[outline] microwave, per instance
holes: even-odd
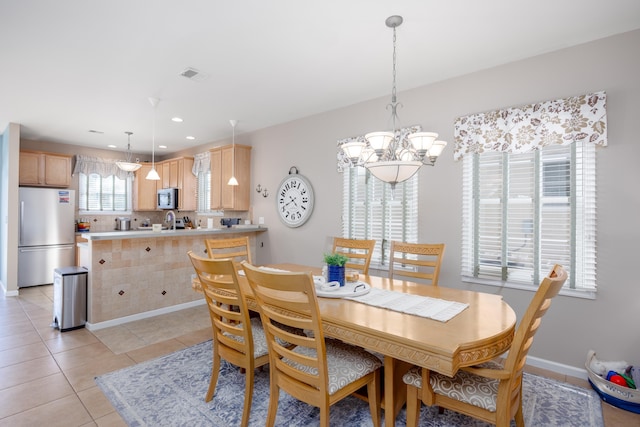
[[[157,209],[178,209],[178,188],[168,188],[166,189],[161,189],[157,190]]]

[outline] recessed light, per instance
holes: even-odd
[[[187,136],[186,139],[191,140],[195,140],[195,137],[193,136]]]
[[[117,146],[112,144],[110,144],[106,147],[111,148],[117,148]]]
[[[90,129],[88,132],[90,133],[103,134],[104,134],[104,132],[99,130]]]
[[[177,122],[179,123],[183,122],[183,119],[179,117],[174,117],[171,119],[173,122]]]
[[[159,145],[158,147],[162,149],[166,149],[168,147],[165,145]]]

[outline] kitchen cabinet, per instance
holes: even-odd
[[[47,187],[69,187],[71,183],[71,162],[72,156],[63,154],[39,152],[35,151],[21,151],[19,158],[19,185],[23,185]]]
[[[135,178],[133,184],[132,197],[133,195],[133,211],[148,211],[157,210],[157,199],[156,201],[157,189],[156,182],[161,182],[159,181],[149,180],[145,179],[147,175],[152,168],[152,164],[148,163],[144,163],[135,173]],[[156,162],[156,170],[158,170],[158,165]]]
[[[194,161],[192,157],[184,157],[180,158],[165,160],[155,166],[160,175],[161,179],[158,183],[158,188],[178,188],[178,209],[185,211],[195,211],[197,208],[196,194],[197,190],[197,177],[193,175],[192,170]]]
[[[210,150],[211,158],[211,209],[217,210],[222,209],[241,211],[245,211],[249,210],[250,204],[250,171],[251,147],[249,146],[235,144],[215,148]],[[230,186],[226,184],[233,173],[240,184],[237,186]]]

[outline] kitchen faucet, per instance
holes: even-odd
[[[174,211],[168,210],[165,216],[165,222],[167,222],[171,221],[172,223],[171,230],[176,230],[176,219]]]

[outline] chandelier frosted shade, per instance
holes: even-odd
[[[394,132],[372,132],[365,135],[365,138],[369,143],[372,149],[376,151],[380,150],[382,151],[387,150],[391,142],[394,141]]]
[[[366,143],[359,141],[350,141],[352,142],[344,143],[341,147],[342,149],[350,160],[355,163],[361,157],[363,150],[366,146]]]
[[[438,134],[433,132],[416,132],[416,133],[409,134],[407,138],[411,143],[415,150],[419,152],[426,153],[430,148],[438,136]]]
[[[398,183],[405,181],[413,176],[420,168],[423,164],[419,161],[409,161],[393,160],[395,161],[373,162],[365,163],[364,165],[374,176],[380,180],[391,184],[392,188]]]
[[[125,162],[121,161],[117,161],[116,164],[121,170],[128,172],[132,172],[136,171],[140,169],[141,165],[137,163]]]
[[[437,158],[441,154],[445,147],[446,147],[447,143],[446,141],[435,141],[431,146],[428,151],[428,154],[430,158]]]

